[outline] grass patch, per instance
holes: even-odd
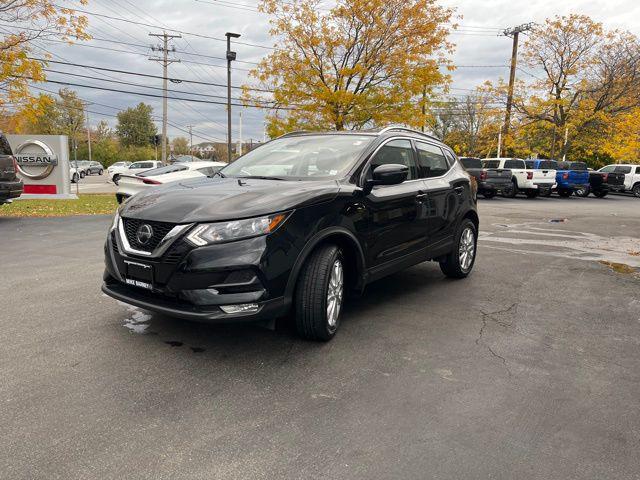
[[[63,216],[86,215],[113,214],[118,206],[115,195],[111,194],[80,194],[78,199],[74,200],[58,200],[34,199],[16,200],[12,203],[7,205],[0,205],[0,217],[58,217]]]

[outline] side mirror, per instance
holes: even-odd
[[[377,167],[373,170],[372,175],[373,178],[367,181],[364,188],[367,195],[375,185],[395,185],[403,183],[407,178],[410,169],[405,165],[399,164],[385,164]]]

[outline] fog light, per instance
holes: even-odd
[[[228,314],[251,313],[256,313],[259,309],[259,305],[254,303],[249,304],[245,304],[229,305],[220,306],[220,309],[224,312]]]

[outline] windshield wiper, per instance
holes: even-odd
[[[286,179],[282,177],[268,176],[242,176],[237,178],[248,179],[252,179],[271,180],[286,180]]]
[[[219,171],[215,173],[211,178],[215,178],[213,177],[218,176],[221,178],[226,178],[226,176],[221,172]]]

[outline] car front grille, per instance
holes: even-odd
[[[175,226],[175,224],[162,222],[146,221],[144,220],[123,218],[124,232],[129,243],[132,248],[148,252],[153,252],[164,238]],[[137,236],[138,229],[145,224],[151,227],[153,234],[152,236],[146,244],[142,244],[138,241]]]

